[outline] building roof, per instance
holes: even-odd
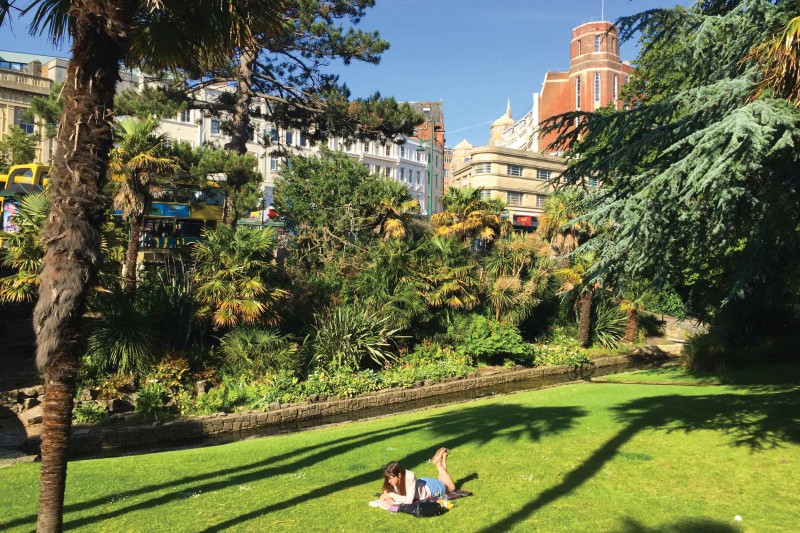
[[[456,145],[453,149],[453,150],[464,149],[470,149],[474,146],[465,139],[464,139]]]
[[[5,61],[11,63],[22,63],[26,64],[34,61],[38,61],[42,63],[46,63],[54,59],[60,59],[67,60],[69,59],[55,56],[50,56],[38,54],[33,54],[0,50],[0,61]]]
[[[444,123],[443,116],[443,107],[441,101],[423,101],[417,102],[409,101],[408,104],[412,106],[416,111],[426,116],[429,116],[435,122]]]
[[[492,127],[499,126],[509,126],[514,125],[515,122],[511,116],[510,98],[507,105],[507,109],[505,114],[496,120],[492,123]]]

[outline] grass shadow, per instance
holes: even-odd
[[[703,430],[713,430],[731,436],[731,446],[748,446],[752,451],[800,443],[800,387],[790,390],[773,390],[759,394],[731,394],[690,396],[670,395],[640,398],[628,402],[615,409],[617,418],[626,426],[605,443],[558,484],[542,492],[536,498],[508,516],[480,530],[485,532],[509,530],[516,523],[529,517],[538,510],[575,490],[589,480],[617,455],[622,446],[643,430],[654,429],[689,432]]]
[[[668,525],[655,528],[647,527],[632,519],[628,519],[624,520],[624,527],[620,531],[623,533],[694,533],[698,532],[709,533],[732,533],[742,531],[742,528],[738,527],[719,521],[707,519],[703,519],[687,518]]]

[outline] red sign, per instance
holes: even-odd
[[[534,220],[532,216],[514,215],[514,225],[524,226],[528,227],[533,225]]]

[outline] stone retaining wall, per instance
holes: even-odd
[[[303,422],[331,418],[349,412],[370,408],[410,402],[430,397],[489,387],[551,375],[576,372],[573,366],[554,366],[521,369],[489,375],[464,378],[432,383],[409,389],[393,389],[351,398],[275,406],[267,411],[255,411],[186,418],[164,423],[130,425],[124,424],[112,424],[95,426],[77,425],[73,428],[70,444],[70,453],[79,455],[144,446],[172,446],[207,440],[235,440],[234,436],[249,432],[269,432],[270,427],[277,429],[289,425],[304,426]],[[603,357],[595,361],[595,368],[631,363],[631,356]],[[666,353],[658,352],[633,355],[662,356]]]

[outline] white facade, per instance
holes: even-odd
[[[404,142],[390,142],[383,144],[378,141],[346,141],[340,138],[329,139],[326,144],[329,149],[345,153],[368,167],[371,173],[385,175],[399,181],[407,186],[412,197],[419,201],[422,213],[429,214],[428,199],[428,160],[430,152],[430,143],[421,141],[414,137],[407,137]],[[251,142],[246,143],[248,152],[257,157],[259,162],[259,171],[263,178],[262,186],[267,204],[271,203],[275,179],[280,170],[283,159],[276,154],[281,150],[288,150],[296,154],[306,156],[319,153],[319,144],[312,144],[301,131],[277,128],[267,120],[255,116],[252,121],[254,132]],[[173,119],[163,119],[161,131],[177,142],[186,142],[195,148],[208,144],[223,147],[230,139],[220,131],[220,120],[213,118],[203,110],[194,109],[183,112]],[[444,158],[440,147],[434,145],[433,156],[433,200],[434,212],[440,210],[444,173]],[[194,98],[203,101],[213,101],[221,92],[216,89],[207,88],[199,91]],[[262,115],[266,114],[266,107],[262,105]],[[421,144],[425,151],[417,152]],[[267,144],[260,139],[268,139]]]

